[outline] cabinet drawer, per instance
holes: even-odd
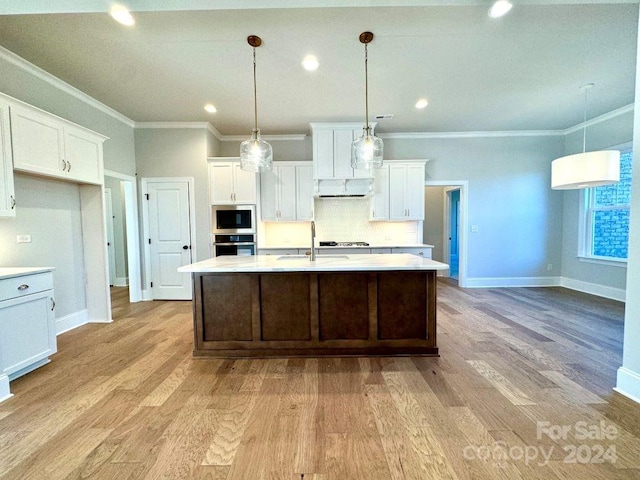
[[[431,259],[432,257],[432,248],[394,248],[391,253],[406,253],[415,255],[420,256],[424,258]]]
[[[19,276],[0,280],[0,301],[2,301],[53,289],[53,280],[51,272],[45,272],[36,274]]]

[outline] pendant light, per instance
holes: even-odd
[[[258,127],[257,114],[257,99],[256,76],[256,48],[261,46],[262,42],[260,37],[252,35],[247,38],[248,44],[253,47],[253,75],[254,97],[254,126],[250,139],[243,141],[240,147],[240,162],[242,170],[257,172],[267,171],[272,169],[273,157],[271,145],[261,138],[260,131]]]
[[[583,152],[558,158],[552,162],[551,183],[551,189],[562,190],[589,188],[611,184],[619,182],[620,176],[620,151],[610,150],[586,152],[587,93],[595,84],[590,83],[580,87],[584,92]]]
[[[374,36],[372,32],[362,32],[359,37],[360,42],[364,44],[365,48],[365,125],[362,136],[354,141],[352,145],[352,151],[351,164],[354,169],[363,169],[368,170],[381,167],[383,162],[383,143],[381,139],[371,134],[371,128],[368,121],[369,116],[368,103],[368,44],[373,40]]]

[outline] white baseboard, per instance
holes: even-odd
[[[1,376],[0,374],[0,403],[14,395],[10,393],[10,386],[9,379],[7,375],[2,374]]]
[[[147,289],[143,289],[141,293],[142,293],[142,301],[149,301],[153,300],[152,294],[151,290]]]
[[[117,287],[125,287],[129,285],[129,281],[128,277],[116,277],[114,282],[114,286]]]
[[[467,288],[488,288],[511,287],[533,287],[556,286],[560,286],[560,277],[492,277],[486,278],[477,277],[475,278],[467,278]]]
[[[629,398],[637,403],[640,403],[640,374],[637,373],[625,367],[619,367],[617,374],[617,385],[613,390]]]
[[[65,317],[56,318],[56,335],[59,335],[83,325],[89,323],[88,311],[86,309],[64,316]]]
[[[562,276],[560,285],[566,288],[590,294],[623,302],[626,300],[626,291],[623,289],[606,286],[582,281]]]

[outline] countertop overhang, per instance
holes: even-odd
[[[235,256],[220,256],[178,268],[178,272],[201,273],[248,273],[271,272],[358,271],[413,271],[420,270],[424,271],[445,270],[450,267],[446,264],[410,254],[381,255],[377,254],[355,254],[353,255],[318,255],[315,261],[310,261],[310,256],[286,256],[280,257],[273,255]]]
[[[25,275],[29,275],[51,271],[55,269],[54,267],[0,267],[0,279],[12,278]]]

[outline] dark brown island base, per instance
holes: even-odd
[[[407,254],[389,255],[355,255],[339,258],[318,258],[312,263],[308,258],[274,257],[219,257],[180,268],[193,274],[194,296],[194,356],[241,357],[352,355],[439,355],[436,340],[436,270],[447,268],[445,264]]]

